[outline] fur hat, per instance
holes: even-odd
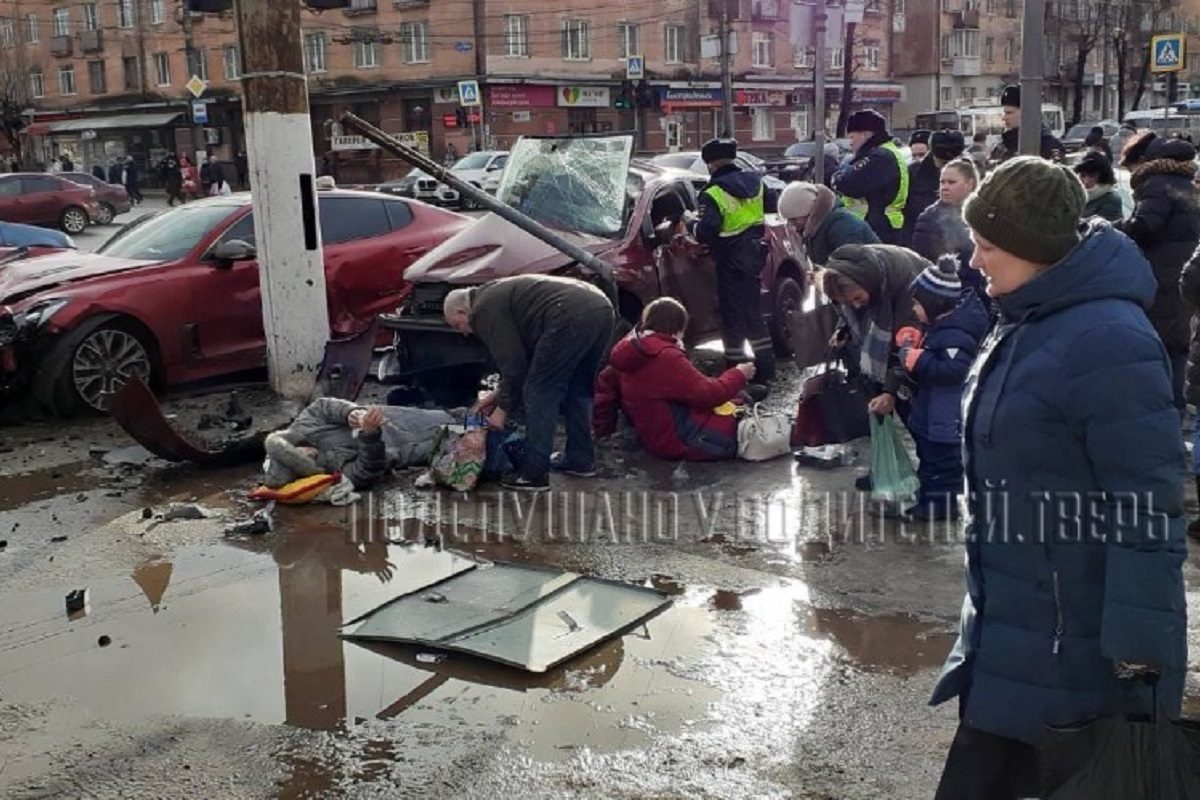
[[[1021,104],[1021,91],[1019,85],[1013,84],[1005,87],[1000,96],[1000,105],[1003,107],[1015,107],[1019,108]]]
[[[945,161],[949,161],[961,155],[966,148],[963,132],[946,129],[933,132],[930,138],[930,149],[935,158]]]
[[[887,131],[887,124],[885,118],[877,112],[871,109],[864,109],[851,114],[848,121],[847,129],[848,133],[860,132],[883,133]]]
[[[916,130],[910,135],[908,144],[911,146],[915,144],[922,144],[929,145],[930,143],[931,131],[923,129]]]
[[[736,159],[737,154],[737,142],[733,139],[726,139],[714,138],[705,143],[701,150],[701,158],[707,164],[717,161]]]

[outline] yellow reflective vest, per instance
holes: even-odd
[[[908,195],[910,176],[902,154],[898,147],[893,142],[889,141],[879,146],[879,149],[890,153],[896,162],[900,177],[898,190],[895,196],[885,209],[884,214],[893,230],[901,230],[904,226],[904,210]],[[869,208],[866,199],[845,197],[845,207],[854,214],[861,219],[866,218]]]
[[[736,236],[756,225],[764,224],[765,219],[764,206],[764,191],[762,185],[754,197],[741,199],[734,197],[717,185],[710,185],[702,192],[715,202],[722,216],[722,222],[719,234],[723,238]]]

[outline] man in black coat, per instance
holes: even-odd
[[[855,153],[853,160],[833,177],[832,188],[846,198],[848,208],[869,224],[883,244],[905,245],[904,226],[904,211],[908,192],[909,174],[904,158],[887,130],[885,118],[873,110],[863,110],[851,114],[847,130]]]
[[[124,172],[123,176],[125,188],[131,200],[135,205],[139,205],[145,200],[140,190],[140,176],[135,160],[128,156],[124,158]]]
[[[1004,161],[1019,154],[1018,144],[1019,140],[1021,94],[1019,85],[1009,85],[1002,91],[1000,103],[1002,107],[1004,130],[993,154],[993,158],[998,161]],[[1039,154],[1042,158],[1054,161],[1062,160],[1065,150],[1063,145],[1043,123],[1041,130]]]
[[[107,182],[111,184],[119,184],[123,183],[122,176],[122,159],[119,157],[114,159],[108,170],[107,177]]]
[[[906,233],[910,241],[916,221],[923,211],[938,200],[941,168],[965,151],[965,140],[961,132],[946,129],[932,133],[929,138],[930,146],[930,154],[920,161],[909,166],[909,189],[904,211]]]
[[[222,176],[220,164],[219,165],[211,154],[206,157],[205,162],[200,169],[200,179],[202,186],[204,196],[208,196],[210,192],[212,185],[218,182]]]
[[[762,313],[760,274],[766,262],[765,231],[765,213],[776,209],[778,198],[774,192],[768,191],[758,173],[737,167],[737,142],[731,139],[712,139],[703,146],[701,153],[711,178],[699,197],[699,215],[686,229],[697,241],[708,247],[716,264],[717,289],[725,359],[731,366],[746,361],[745,348],[748,339],[754,355],[757,377],[765,382],[772,380],[775,373],[775,357],[771,336]]]

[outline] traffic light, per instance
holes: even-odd
[[[619,92],[614,102],[614,108],[621,110],[627,110],[633,108],[633,95],[632,91],[633,87],[631,81],[627,80],[623,82]]]
[[[638,82],[636,89],[636,103],[638,108],[652,108],[655,104],[655,98],[650,86],[646,80],[643,79]]]

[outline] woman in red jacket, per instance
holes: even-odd
[[[706,377],[689,360],[679,338],[687,326],[688,314],[679,301],[662,297],[648,304],[635,331],[614,346],[608,363],[597,379],[593,425],[596,438],[607,436],[616,429],[618,408],[626,413],[646,450],[656,457],[673,460],[706,461],[736,458],[737,452],[737,422],[732,406],[718,408],[737,400],[756,370],[752,363],[740,363],[715,378]]]

